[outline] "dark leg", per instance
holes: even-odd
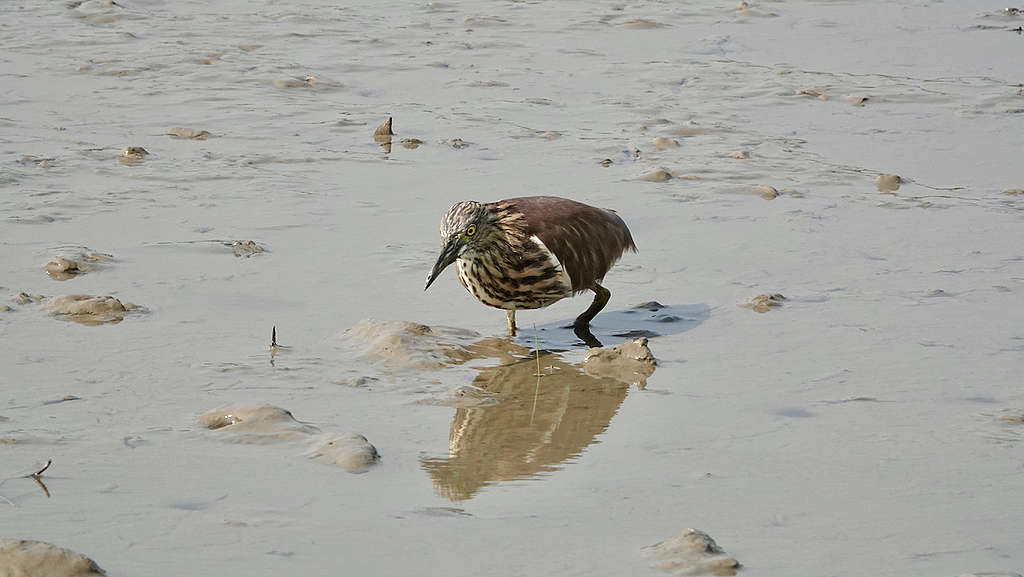
[[[576,318],[574,324],[574,328],[588,327],[591,321],[606,305],[610,299],[611,294],[609,290],[603,287],[595,282],[590,288],[595,292],[595,297],[593,302],[589,308]]]
[[[506,311],[509,334],[511,336],[516,336],[515,309]]]
[[[588,326],[584,325],[582,326],[574,326],[573,329],[574,334],[588,346],[592,348],[597,347],[603,347],[602,343],[593,335]]]

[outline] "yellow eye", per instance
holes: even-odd
[[[464,232],[465,236],[469,237],[474,235],[476,233],[476,229],[475,225],[470,225]]]

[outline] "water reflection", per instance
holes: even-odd
[[[453,501],[469,500],[480,488],[496,482],[533,477],[544,472],[558,469],[565,462],[580,454],[606,429],[629,390],[630,384],[613,378],[590,375],[577,366],[566,363],[558,354],[541,352],[539,378],[537,360],[529,349],[505,342],[504,346],[522,350],[504,352],[518,356],[517,360],[482,370],[471,384],[499,396],[500,402],[493,406],[457,409],[450,429],[448,457],[423,459],[421,464],[429,475],[438,494]]]

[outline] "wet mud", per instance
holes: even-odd
[[[271,84],[277,88],[284,90],[299,89],[306,89],[313,92],[322,92],[330,90],[336,87],[334,83],[327,81],[315,75],[308,75],[310,76],[297,77],[273,80]]]
[[[58,281],[70,280],[80,275],[100,269],[114,260],[112,255],[97,252],[84,247],[60,249],[58,255],[50,259],[43,267],[49,277]]]
[[[211,437],[234,444],[253,444],[257,445],[287,443],[303,445],[309,447],[305,452],[306,457],[317,462],[338,467],[354,473],[364,473],[381,459],[376,448],[362,435],[354,433],[340,435],[322,432],[320,428],[312,424],[299,421],[287,410],[273,405],[224,405],[201,414],[196,421],[198,425],[212,432]]]
[[[246,241],[234,241],[230,243],[230,245],[236,257],[242,257],[247,258],[262,253],[266,252],[266,249],[261,245],[251,240]]]
[[[646,384],[646,380],[654,371],[657,363],[648,346],[648,338],[640,337],[609,348],[601,347],[588,349],[583,361],[583,368],[586,373],[594,376],[611,378],[642,387]]]
[[[737,560],[731,557],[706,533],[689,527],[677,536],[642,549],[644,554],[653,560],[653,566],[667,573],[678,575],[705,575],[728,576],[735,575],[741,566]]]
[[[305,439],[314,434],[319,433],[320,429],[311,424],[298,422],[289,411],[275,406],[263,405],[249,407],[221,406],[200,415],[196,420],[199,425],[217,433],[217,438],[237,443],[258,444]]]
[[[365,472],[380,460],[380,456],[377,450],[363,435],[355,434],[351,434],[329,439],[307,455],[312,460],[339,467],[355,473]]]
[[[359,358],[372,361],[382,361],[395,368],[416,369],[436,369],[464,362],[475,357],[468,347],[481,336],[475,332],[449,327],[435,327],[403,321],[382,321],[366,319],[349,329],[342,335],[341,342]]]
[[[643,175],[642,179],[651,182],[665,182],[674,178],[673,174],[667,170],[663,169],[659,169]]]
[[[205,130],[198,130],[186,128],[176,127],[168,130],[168,135],[175,138],[197,140],[204,140],[212,136],[211,133]]]
[[[24,292],[20,292],[12,298],[12,302],[18,305],[24,305],[40,302],[47,297],[39,294],[31,294]]]
[[[782,306],[784,302],[788,300],[786,297],[778,293],[762,294],[753,297],[749,302],[739,305],[742,307],[749,308],[759,313],[765,313]]]
[[[121,322],[128,314],[145,312],[144,308],[132,303],[123,302],[113,296],[89,295],[69,295],[65,296],[48,298],[43,302],[42,309],[60,319],[87,325],[115,324]]]
[[[76,552],[47,543],[39,541],[4,538],[0,538],[0,574],[9,577],[86,577],[107,575],[92,559]]]
[[[89,551],[114,575],[316,574],[329,565],[356,573],[408,574],[426,557],[436,574],[644,574],[731,571],[731,557],[693,531],[638,554],[639,546],[678,533],[680,514],[708,528],[758,574],[814,577],[820,573],[938,575],[974,570],[1013,575],[1024,563],[1016,531],[1021,510],[1019,369],[1022,341],[1020,120],[1024,106],[1018,59],[1024,14],[1004,5],[775,2],[587,4],[430,2],[406,7],[371,2],[238,3],[80,0],[24,3],[4,13],[0,44],[4,108],[0,116],[0,342],[3,462],[32,463],[54,456],[61,466],[44,493],[28,478],[1,486],[0,512],[17,534]],[[591,351],[570,325],[589,297],[520,313],[520,334],[506,338],[500,313],[482,308],[454,283],[422,295],[422,272],[435,258],[437,216],[459,199],[491,200],[549,193],[619,210],[641,251],[608,273],[612,300],[590,327],[601,348]],[[428,547],[442,533],[460,552],[441,556]],[[267,328],[287,331],[267,349]],[[194,416],[230,401],[200,425]],[[416,322],[358,322],[369,315]],[[806,544],[799,556],[777,543]]]
[[[882,192],[889,192],[898,190],[903,182],[903,180],[899,175],[891,174],[882,174],[877,177],[876,185],[879,191]]]
[[[144,160],[150,153],[144,148],[140,146],[128,146],[121,150],[119,156],[124,164],[137,164]]]

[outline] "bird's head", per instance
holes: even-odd
[[[440,230],[442,244],[440,254],[428,278],[425,289],[429,287],[444,269],[468,251],[483,251],[500,239],[500,230],[492,223],[488,209],[484,204],[473,201],[463,201],[452,206],[443,217]]]

